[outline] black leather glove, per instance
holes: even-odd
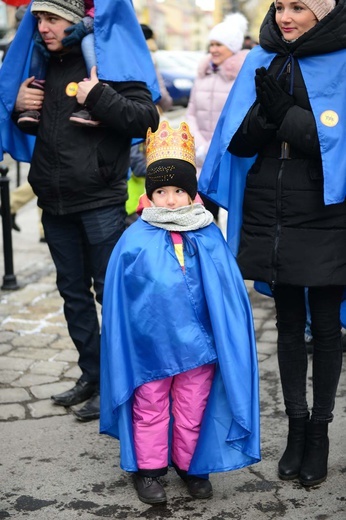
[[[43,40],[41,35],[38,30],[36,30],[33,35],[33,39],[35,47],[37,48],[44,58],[48,59],[50,58],[50,54]]]
[[[273,75],[267,73],[266,69],[262,68],[256,70],[255,82],[256,86],[257,99],[268,121],[278,126],[281,126],[283,120],[288,110],[294,105],[294,101],[293,97],[284,91],[279,81],[275,79]]]
[[[68,35],[62,39],[62,45],[65,47],[71,46],[79,43],[85,36],[93,31],[93,18],[89,17],[84,17],[81,22],[78,23],[69,27],[63,31]]]

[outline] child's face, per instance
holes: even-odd
[[[191,199],[187,192],[180,188],[175,186],[164,186],[153,191],[152,197],[152,201],[156,207],[164,207],[170,209],[175,209],[180,207],[187,206],[191,203]]]

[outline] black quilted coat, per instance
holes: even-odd
[[[130,160],[130,147],[133,136],[145,138],[148,127],[156,130],[159,119],[158,112],[144,83],[131,81],[125,82],[109,82],[105,86],[101,81],[92,89],[86,100],[87,107],[95,119],[103,123],[97,128],[84,128],[75,126],[69,122],[69,118],[73,112],[81,108],[77,103],[75,97],[70,97],[65,93],[69,83],[82,81],[87,75],[85,64],[80,48],[76,46],[64,54],[52,53],[46,77],[44,102],[33,157],[29,174],[29,181],[38,199],[38,205],[47,212],[56,215],[64,215],[111,205],[125,203],[127,196],[127,176]]]
[[[230,144],[229,149],[234,155],[251,156],[258,152],[257,159],[248,173],[243,208],[243,223],[238,260],[244,279],[264,281],[271,285],[282,284],[309,286],[346,285],[346,203],[325,206],[323,199],[323,177],[321,157],[316,127],[297,57],[328,53],[346,47],[346,9],[345,0],[341,0],[331,14],[293,43],[288,44],[283,41],[274,20],[275,9],[273,5],[261,28],[260,43],[265,50],[278,53],[268,70],[275,75],[281,70],[290,52],[293,57],[293,64],[287,71],[286,89],[292,79],[295,104],[287,113],[280,129],[268,123],[255,102]],[[289,143],[289,159],[282,159],[282,142]],[[318,70],[316,70],[316,81],[318,81]]]

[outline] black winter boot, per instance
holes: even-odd
[[[138,497],[142,502],[149,504],[157,504],[166,502],[167,500],[166,494],[158,477],[152,477],[142,476],[138,474],[134,474],[133,478],[134,480],[134,486],[137,491]]]
[[[204,499],[212,497],[213,491],[212,486],[208,478],[201,478],[197,476],[193,475],[189,475],[186,470],[181,470],[172,460],[172,464],[180,478],[187,484],[187,488],[191,496],[198,499]]]
[[[296,478],[299,476],[304,454],[306,438],[306,431],[309,415],[302,418],[289,418],[289,430],[286,449],[278,464],[278,474],[280,479],[285,480],[291,480]]]
[[[301,484],[305,486],[312,486],[320,484],[327,478],[328,466],[329,443],[328,434],[328,423],[309,421],[307,429],[306,447],[299,478]]]

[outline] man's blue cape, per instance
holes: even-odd
[[[146,382],[171,376],[207,363],[216,362],[216,371],[196,450],[189,469],[189,473],[204,475],[208,473],[237,469],[260,461],[260,434],[258,376],[257,357],[251,308],[245,286],[235,260],[220,231],[214,224],[197,231],[183,233],[186,250],[184,275],[174,252],[170,234],[139,219],[122,235],[114,250],[107,269],[103,302],[101,345],[101,405],[100,432],[120,439],[121,467],[127,471],[137,471],[132,426],[132,402],[134,389]]]
[[[94,28],[98,78],[115,82],[122,81],[141,81],[147,84],[154,101],[159,100],[160,94],[155,68],[142,31],[136,16],[131,0],[94,0],[95,8]],[[25,134],[18,129],[10,119],[12,114],[20,85],[29,75],[29,67],[32,50],[32,37],[37,25],[36,19],[30,12],[30,4],[7,53],[3,64],[0,70],[0,160],[2,160],[4,151],[8,153],[17,161],[30,162],[35,141],[34,137]]]
[[[216,127],[208,154],[204,163],[199,181],[199,191],[220,206],[228,210],[227,239],[233,253],[237,255],[242,219],[242,204],[247,172],[256,158],[238,158],[227,151],[230,141],[242,122],[249,109],[255,101],[255,70],[263,66],[267,68],[277,54],[269,53],[257,45],[248,55],[227,100]],[[322,159],[324,182],[324,196],[325,204],[342,203],[346,195],[346,156],[345,152],[346,134],[346,109],[345,96],[346,74],[346,49],[327,54],[298,59],[316,122],[320,145]],[[335,113],[339,122],[334,126],[326,126],[326,117],[321,119],[321,115],[327,113],[331,111],[335,122]]]

